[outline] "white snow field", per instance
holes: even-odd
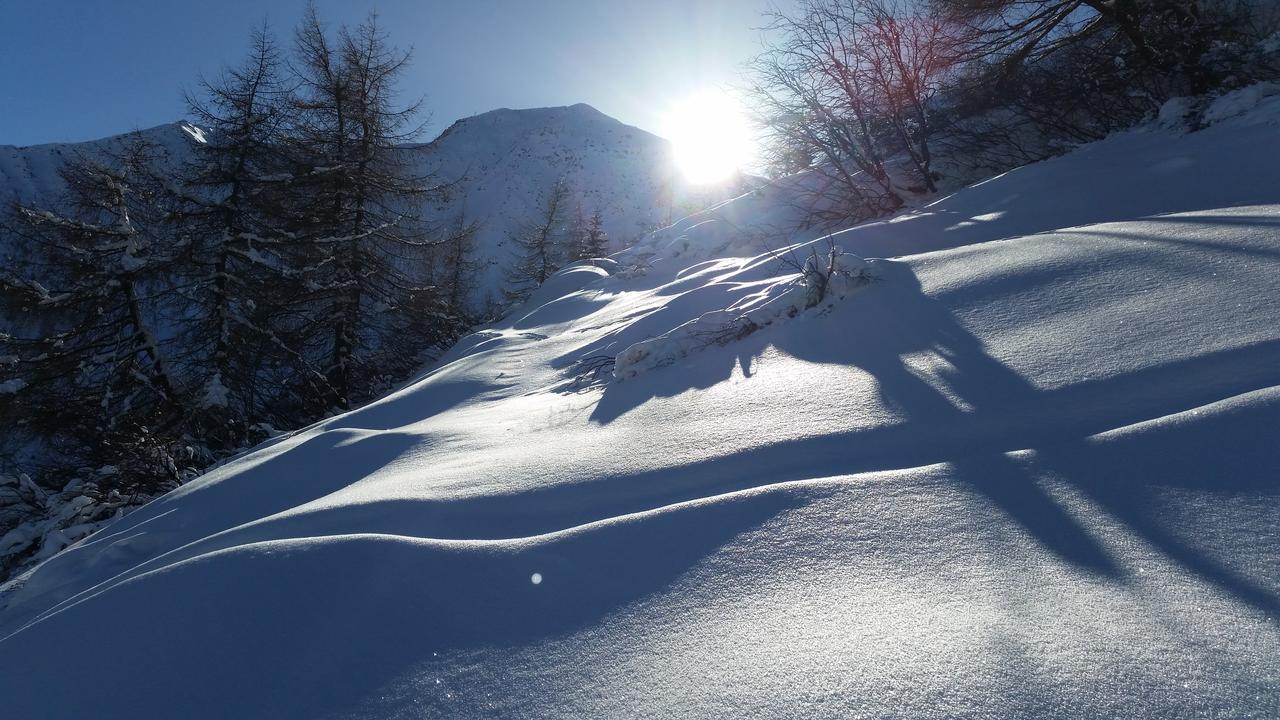
[[[420,377],[383,400],[265,445],[107,527],[9,584],[0,604],[0,714],[7,718],[862,718],[1280,718],[1280,97],[1272,94],[1194,134],[1150,126],[996,178],[899,217],[836,234],[844,252],[893,260],[837,259],[853,271],[817,306],[805,311],[798,271],[754,245],[827,239],[766,237],[786,216],[785,182],[664,229],[615,259],[566,269],[501,323],[470,336]],[[617,357],[619,378],[584,358]]]

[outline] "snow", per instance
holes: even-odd
[[[1199,98],[1191,97],[1175,97],[1167,101],[1162,105],[1157,114],[1157,123],[1163,127],[1172,130],[1181,130],[1186,128],[1189,120],[1195,115],[1201,102]]]
[[[634,377],[647,370],[668,366],[698,350],[733,343],[778,321],[796,317],[805,310],[820,312],[829,311],[832,303],[875,279],[877,275],[872,263],[832,248],[831,278],[822,267],[826,261],[815,254],[806,259],[801,273],[757,279],[761,274],[771,275],[776,272],[779,259],[771,254],[746,265],[744,269],[718,276],[713,283],[723,287],[735,285],[744,292],[727,307],[708,311],[658,336],[638,341],[622,350],[615,359],[613,375],[618,380]],[[816,288],[819,283],[834,286],[824,293]]]
[[[185,132],[196,142],[202,144],[207,143],[205,132],[205,130],[196,126],[186,123],[180,124],[181,129]]]
[[[428,216],[444,224],[464,210],[468,219],[481,221],[475,237],[476,255],[485,262],[474,281],[473,301],[502,297],[506,273],[520,253],[509,238],[515,229],[537,217],[552,186],[563,176],[569,183],[575,209],[580,202],[586,217],[599,210],[604,230],[616,251],[674,218],[735,195],[731,181],[698,187],[687,182],[674,161],[669,141],[613,119],[585,104],[564,107],[495,110],[458,121],[425,148],[418,171],[456,182],[449,193],[451,199],[429,210]]]
[[[123,148],[130,135],[120,135],[89,142],[69,144],[50,144],[21,147],[0,144],[0,195],[7,203],[16,200],[28,203],[57,196],[64,185],[57,172],[60,165],[81,155],[91,158],[100,158]],[[189,123],[176,122],[140,131],[144,139],[155,148],[161,159],[169,159],[176,164],[187,157],[193,140]]]
[[[224,407],[228,406],[229,391],[223,383],[220,373],[215,373],[206,384],[201,401],[201,406],[207,408]]]
[[[1214,123],[1242,115],[1253,109],[1268,98],[1274,99],[1280,95],[1280,83],[1270,82],[1262,82],[1229,92],[1215,99],[1209,106],[1204,115],[1204,120],[1209,123]],[[1267,115],[1261,115],[1260,118],[1267,118]]]
[[[925,717],[1275,717],[1280,714],[1280,294],[1280,107],[1272,97],[1192,134],[1152,125],[992,179],[909,213],[821,237],[817,231],[787,232],[791,178],[676,223],[607,262],[569,267],[503,320],[463,340],[426,372],[383,400],[273,440],[70,546],[0,592],[0,696],[13,717]],[[664,359],[625,379],[570,385],[584,358],[625,355],[648,342]],[[773,322],[688,352],[671,352],[703,318],[738,318],[762,307]],[[849,284],[809,309],[803,269],[834,247]]]

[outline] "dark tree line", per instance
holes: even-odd
[[[874,217],[937,191],[940,181],[954,186],[1100,138],[1152,116],[1169,98],[1213,93],[1280,76],[1280,56],[1261,41],[1280,28],[1280,12],[1251,0],[803,0],[796,11],[772,13],[768,48],[754,63],[753,95],[759,119],[769,138],[770,163],[775,174],[810,169],[818,180],[810,204],[818,221]]]
[[[292,428],[370,399],[424,361],[427,352],[456,338],[474,320],[467,311],[475,224],[462,216],[444,227],[428,227],[418,211],[448,193],[449,185],[419,171],[422,161],[407,142],[418,135],[418,104],[400,102],[395,90],[410,55],[390,47],[374,15],[355,28],[326,29],[312,7],[296,30],[292,50],[284,53],[265,27],[253,32],[251,52],[242,64],[203,84],[188,99],[192,119],[201,129],[191,160],[176,170],[139,134],[104,155],[75,157],[61,168],[65,196],[12,207],[1,230],[16,253],[0,272],[0,291],[12,330],[0,337],[0,417],[22,454],[45,459],[40,477],[53,486],[108,466],[121,491],[148,495],[180,482],[221,457],[265,438],[276,428]]]

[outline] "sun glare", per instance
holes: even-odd
[[[754,152],[751,130],[741,103],[727,93],[715,90],[708,90],[675,103],[664,117],[663,134],[672,142],[675,162],[688,181],[699,184],[718,182],[751,163]]]

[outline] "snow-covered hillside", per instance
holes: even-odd
[[[572,106],[515,110],[501,109],[457,121],[432,142],[420,146],[412,171],[452,184],[448,201],[423,209],[427,221],[444,228],[460,214],[479,223],[473,258],[480,266],[472,299],[479,307],[490,297],[501,301],[505,274],[519,253],[509,240],[513,230],[536,219],[547,194],[560,176],[567,179],[573,193],[574,211],[579,203],[587,216],[598,210],[615,250],[685,214],[723,200],[735,193],[742,179],[719,185],[693,186],[684,181],[673,162],[668,141],[604,115],[586,104]],[[27,147],[0,146],[0,200],[29,202],[56,197],[63,187],[57,172],[60,163],[81,153],[93,156],[119,148],[123,135],[85,143],[40,145]],[[192,144],[204,138],[204,132],[185,122],[176,122],[141,131],[175,167],[189,157]]]
[[[613,261],[567,268],[503,321],[468,337],[419,378],[383,400],[267,444],[135,512],[8,585],[0,603],[0,697],[12,717],[706,717],[1167,718],[1280,716],[1280,202],[1280,95],[1241,104],[1194,134],[1152,125],[998,177],[916,211],[823,238],[779,237],[789,206],[784,182],[661,230]],[[813,248],[847,271],[815,307],[800,267]]]
[[[120,135],[82,143],[48,144],[21,147],[10,145],[0,145],[0,201],[6,206],[15,201],[27,202],[42,201],[57,197],[62,192],[64,185],[57,171],[64,162],[74,160],[77,156],[100,157],[104,154],[119,151],[123,142],[128,136]],[[191,143],[201,136],[199,130],[184,122],[175,122],[139,131],[145,139],[159,149],[163,157],[175,165],[189,157]]]
[[[440,222],[461,211],[482,223],[475,242],[486,267],[478,284],[481,294],[500,290],[505,270],[519,251],[509,240],[511,230],[536,219],[558,177],[568,180],[575,207],[580,204],[586,216],[599,210],[614,249],[620,249],[678,217],[728,197],[729,187],[695,187],[685,182],[673,162],[668,141],[604,115],[586,104],[525,110],[500,109],[458,121],[426,148],[420,168],[444,180],[460,179],[450,192],[451,200],[437,211]]]

